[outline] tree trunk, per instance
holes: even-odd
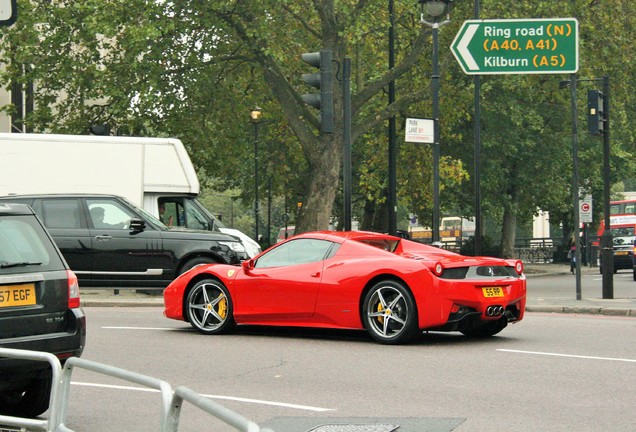
[[[515,258],[515,252],[514,248],[516,231],[517,216],[514,210],[507,206],[504,210],[502,232],[502,258]]]
[[[305,194],[305,202],[299,214],[296,226],[296,233],[328,229],[334,203],[339,186],[340,179],[339,175],[342,162],[342,152],[341,139],[336,138],[341,134],[337,134],[321,140],[325,145],[323,155],[309,155],[310,159],[308,181]]]
[[[364,212],[360,226],[361,231],[362,230],[368,231],[372,230],[376,206],[376,202],[374,200],[366,199],[364,207]]]

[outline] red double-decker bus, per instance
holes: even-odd
[[[636,262],[634,262],[634,253],[636,234],[636,199],[632,198],[624,200],[610,202],[610,230],[613,240],[613,271],[616,272],[621,269],[633,269],[634,273],[634,280],[636,280]],[[598,233],[599,239],[605,230],[604,221],[601,221]],[[598,242],[595,242],[594,245],[598,246]]]
[[[636,199],[625,199],[627,200],[614,201],[610,202],[610,227],[614,236],[618,234],[623,234],[626,232],[631,231],[633,236],[636,231]],[[604,220],[601,220],[598,233],[599,237],[602,235],[605,229]]]

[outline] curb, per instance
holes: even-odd
[[[155,301],[126,300],[125,300],[88,300],[80,302],[81,307],[164,307],[163,301],[159,302]]]
[[[531,278],[546,277],[551,276],[562,275],[566,275],[570,273],[568,272],[563,271],[565,272],[545,272],[529,273],[525,273],[526,279]]]
[[[526,312],[558,313],[567,314],[587,314],[613,316],[636,317],[636,310],[625,308],[599,307],[594,307],[584,306],[580,307],[564,306],[531,306],[526,305]]]

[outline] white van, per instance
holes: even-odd
[[[163,218],[159,211],[161,203],[172,203],[174,214],[181,216],[174,220],[174,226],[224,232],[239,237],[251,258],[261,252],[258,243],[240,231],[225,227],[196,199],[200,190],[198,178],[183,143],[177,139],[79,135],[0,133],[0,159],[4,163],[0,173],[0,196],[34,194],[66,194],[77,193],[108,194],[121,196],[158,218]]]

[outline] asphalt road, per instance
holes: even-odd
[[[636,318],[589,315],[529,313],[524,321],[506,328],[498,337],[474,342],[458,334],[428,333],[413,345],[392,347],[376,344],[361,332],[245,328],[226,336],[200,336],[186,324],[165,319],[158,307],[85,308],[88,320],[88,343],[83,358],[113,365],[166,380],[175,387],[183,384],[256,422],[280,430],[307,431],[325,423],[356,424],[372,423],[400,426],[399,431],[481,431],[504,430],[527,431],[633,431],[634,423],[633,408],[636,404]],[[94,432],[120,430],[141,432],[158,430],[159,394],[143,391],[131,384],[77,369],[74,374],[67,425],[75,430]],[[231,430],[226,426],[188,404],[184,406],[179,430]]]

